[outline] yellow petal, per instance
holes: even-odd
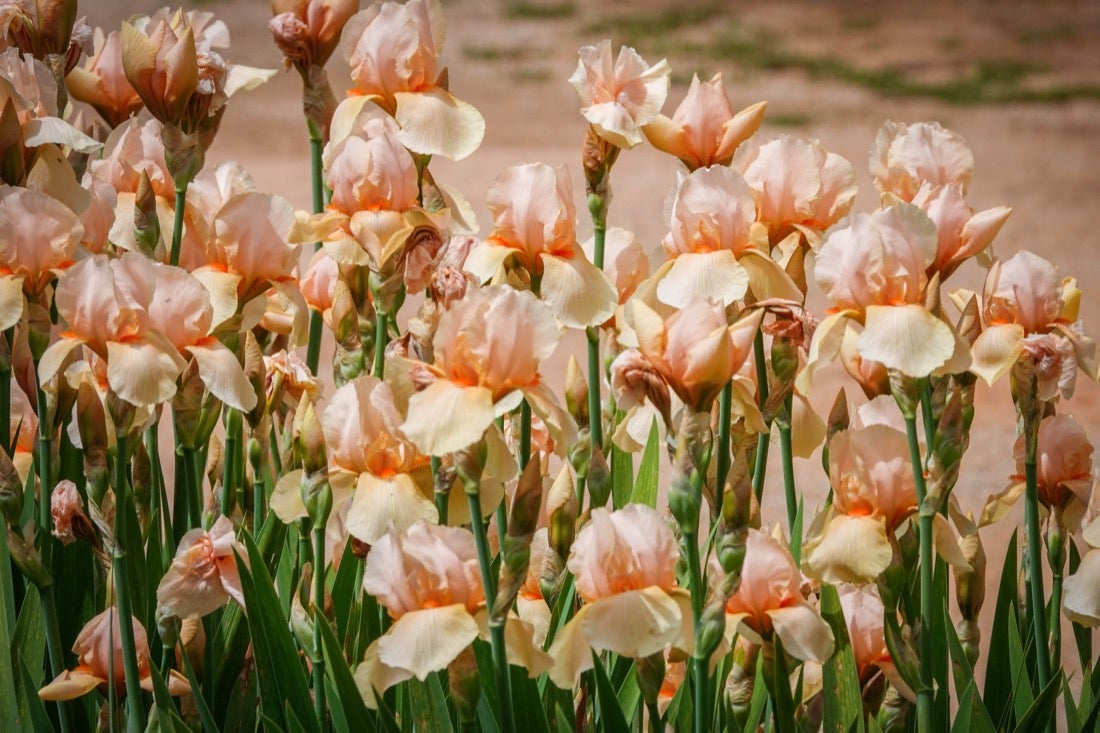
[[[983,508],[978,527],[984,527],[999,521],[1004,518],[1026,490],[1026,485],[1023,481],[1011,485],[1005,489],[989,496]]]
[[[299,469],[283,475],[277,482],[272,494],[269,505],[271,509],[282,522],[290,524],[309,515],[303,503],[300,489],[303,471]]]
[[[480,146],[485,130],[485,120],[477,109],[442,89],[438,88],[416,93],[398,92],[394,95],[396,100],[395,118],[401,130],[397,138],[413,152],[429,155],[439,155],[454,160],[460,160],[469,156]]]
[[[1024,329],[1020,324],[1001,324],[988,327],[982,331],[972,346],[972,362],[970,370],[990,385],[1009,370],[1021,355]]]
[[[218,341],[212,339],[205,343],[188,346],[187,351],[195,360],[198,366],[200,378],[212,394],[224,403],[238,410],[249,412],[255,407],[258,399],[255,392],[235,354]]]
[[[933,518],[933,526],[934,542],[938,556],[954,567],[958,572],[971,572],[972,568],[965,555],[960,545],[958,536],[954,529],[945,516],[937,513]]]
[[[491,391],[481,387],[462,387],[446,380],[440,380],[409,398],[407,419],[401,430],[425,455],[442,455],[460,450],[479,440],[495,418]]]
[[[796,378],[795,387],[802,394],[807,395],[811,393],[813,374],[821,366],[830,362],[840,351],[853,311],[841,311],[827,316],[820,322],[814,332],[808,353],[806,363]]]
[[[475,277],[482,283],[497,283],[504,282],[506,278],[505,263],[509,257],[518,254],[517,250],[487,240],[483,240],[475,244],[470,250],[461,268]]]
[[[911,377],[924,377],[945,364],[955,352],[955,339],[949,326],[920,305],[909,304],[901,306],[867,306],[865,318],[865,328],[857,340],[857,347],[861,356],[880,362],[888,368],[896,369]]]
[[[430,673],[444,668],[478,637],[479,631],[476,621],[461,603],[447,606],[413,611],[403,614],[378,641],[378,658],[384,665],[408,671],[419,680],[424,680]]]
[[[583,606],[574,616],[556,635],[548,652],[554,663],[549,672],[550,679],[561,689],[570,690],[575,686],[582,673],[593,667],[591,648],[581,627],[592,606]]]
[[[886,534],[885,522],[882,518],[871,516],[854,517],[838,513],[824,528],[822,536],[806,558],[806,568],[810,575],[828,583],[872,583],[891,564],[893,552]]]
[[[386,534],[391,525],[399,534],[420,520],[437,523],[439,517],[430,492],[426,495],[408,474],[396,474],[387,478],[381,478],[369,473],[364,473],[359,476],[357,487],[345,523],[348,533],[368,544],[373,544]]]
[[[833,653],[835,642],[831,628],[807,602],[765,612],[772,620],[775,632],[782,642],[785,651],[795,657],[804,661],[813,660],[822,662],[828,659]]]
[[[564,259],[550,255],[541,255],[544,273],[539,296],[550,308],[561,323],[568,327],[579,328],[599,325],[612,316],[618,303],[618,295],[614,285],[607,275],[578,253],[570,259]]]
[[[109,386],[123,399],[136,406],[156,405],[169,399],[176,393],[176,381],[181,371],[178,354],[175,358],[169,352],[147,341],[136,341],[121,343],[112,341],[107,343],[107,374]]]
[[[802,302],[805,298],[805,294],[801,291],[796,283],[782,267],[765,254],[750,249],[744,253],[737,262],[747,271],[749,280],[749,288],[758,300],[776,298],[798,302]]]
[[[684,622],[677,602],[659,587],[653,586],[641,590],[629,591],[604,598],[592,603],[583,623],[583,630],[589,644],[596,649],[612,651],[623,656],[642,658],[661,651],[680,638]]]
[[[107,681],[79,669],[64,671],[56,679],[39,690],[39,696],[42,700],[51,701],[63,701],[75,699],[84,695]]]
[[[726,306],[745,296],[749,285],[749,273],[737,260],[731,250],[721,250],[712,252],[679,254],[672,262],[671,266],[657,285],[657,294],[660,301],[678,308],[683,308],[694,299],[714,299]]]

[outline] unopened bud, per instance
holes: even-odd
[[[491,612],[491,620],[499,621],[505,618],[527,577],[531,551],[531,544],[538,521],[539,509],[541,502],[542,477],[539,454],[535,454],[529,462],[519,480],[512,501],[506,532],[501,541],[502,557],[496,600]]]
[[[325,472],[312,473],[305,471],[302,475],[301,492],[303,503],[309,516],[315,527],[324,527],[331,513],[333,502],[332,489]]]
[[[649,705],[655,705],[664,682],[666,670],[666,665],[663,652],[658,652],[647,657],[635,659],[635,668],[638,685],[644,701]]]
[[[294,422],[294,431],[297,441],[303,468],[307,474],[327,474],[327,467],[326,446],[322,426],[313,404],[304,394],[295,413]]]
[[[460,722],[471,723],[477,719],[477,706],[480,695],[480,682],[478,668],[473,646],[469,644],[448,666],[448,675],[451,698],[459,715]]]
[[[575,356],[571,355],[567,364],[565,380],[565,400],[568,411],[579,426],[588,425],[588,383]]]
[[[610,468],[599,445],[595,445],[588,466],[587,483],[590,499],[590,508],[602,507],[607,503],[612,488]]]
[[[29,524],[22,533],[18,532],[12,527],[7,527],[7,539],[10,555],[13,561],[26,578],[39,588],[52,584],[52,578],[42,564],[41,559],[34,543],[33,530],[33,525]]]
[[[547,513],[549,520],[548,534],[549,544],[563,561],[567,558],[576,534],[576,522],[579,508],[572,474],[568,466],[563,465],[551,487],[547,495]]]
[[[695,657],[708,660],[723,640],[726,626],[725,607],[725,598],[717,598],[705,607],[700,620],[700,624],[696,631],[696,643]]]

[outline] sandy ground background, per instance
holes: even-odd
[[[976,210],[1006,204],[1015,210],[994,245],[1001,258],[1027,247],[1079,279],[1084,295],[1081,314],[1090,333],[1100,333],[1100,238],[1096,233],[1100,170],[1100,2],[1085,0],[989,0],[904,2],[781,0],[755,4],[688,1],[443,0],[448,30],[444,61],[450,67],[451,91],[479,108],[487,120],[486,139],[479,151],[463,162],[433,161],[436,178],[459,188],[473,202],[483,229],[491,223],[483,198],[492,179],[509,164],[538,161],[570,167],[578,202],[580,239],[589,237],[579,159],[584,128],[575,92],[566,80],[575,68],[577,48],[605,37],[635,46],[651,63],[667,56],[675,75],[665,112],[682,100],[692,75],[723,74],[736,109],[764,99],[769,105],[762,133],[811,137],[853,162],[861,185],[855,209],[870,210],[878,201],[866,165],[876,130],[884,120],[936,120],[965,136],[973,150],[977,167],[968,198]],[[309,207],[308,147],[300,110],[300,80],[294,72],[285,72],[260,89],[232,99],[207,165],[232,157],[243,164],[261,189],[287,196],[299,208]],[[1016,426],[1006,382],[980,388],[972,443],[957,490],[964,508],[978,513],[987,494],[1006,486]],[[665,231],[661,206],[675,179],[676,162],[642,145],[622,155],[614,173],[610,225],[628,227],[656,254]],[[270,14],[267,0],[221,0],[192,3],[226,21],[233,36],[230,61],[275,69],[282,64],[266,26]],[[114,29],[128,15],[158,8],[160,1],[85,0],[81,7],[91,23]],[[1073,401],[1059,410],[1074,414],[1092,436],[1100,435],[1100,388],[1082,378]],[[817,459],[796,462],[809,510],[822,501],[828,486]],[[994,592],[1007,530],[993,527],[983,533],[990,559],[990,594]],[[768,523],[784,519],[778,464],[772,466],[763,515]],[[843,380],[836,375],[819,381],[812,399],[825,413]],[[953,287],[980,288],[983,271],[969,264],[953,278]],[[337,92],[347,87],[345,64],[335,56],[329,65]]]

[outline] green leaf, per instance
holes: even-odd
[[[634,483],[633,469],[633,455],[623,450],[612,444],[610,462],[612,474],[612,497],[614,509],[622,508],[630,499]]]
[[[1053,720],[1062,684],[1062,672],[1060,669],[1035,699],[1033,703],[1021,718],[1019,725],[1015,728],[1015,733],[1044,733]]]
[[[346,638],[351,613],[360,590],[355,583],[357,570],[363,561],[353,555],[352,542],[347,542],[341,560],[332,585],[331,594],[338,638],[342,639]]]
[[[373,733],[377,730],[373,720],[354,681],[353,674],[336,637],[328,624],[320,624],[323,651],[326,664],[325,671],[338,695],[329,695],[329,704],[333,709],[339,708],[342,716],[352,730]]]
[[[932,654],[932,670],[935,693],[933,697],[933,728],[947,729],[950,719],[951,691],[949,683],[949,653],[946,640],[949,614],[944,604],[935,605],[938,599],[947,599],[949,595],[947,565],[941,558],[936,560],[933,584],[933,593]]]
[[[775,733],[795,733],[795,704],[791,694],[790,683],[790,675],[786,663],[786,655],[777,635],[774,639],[774,658],[770,675],[764,675],[773,707],[773,721]],[[760,662],[766,665],[766,661]]]
[[[993,624],[989,638],[1001,642],[990,645],[987,661],[982,696],[989,713],[999,730],[1011,726],[1013,713],[1011,698],[1012,674],[1007,641],[1010,616],[1016,604],[1018,568],[1017,563],[1017,533],[1013,532],[1006,552],[995,604]]]
[[[291,721],[284,717],[283,701],[308,733],[320,733],[318,722],[314,715],[309,683],[297,653],[287,619],[275,594],[273,582],[265,566],[262,554],[249,535],[245,534],[243,538],[249,557],[248,567],[238,560],[238,565],[245,599],[246,615],[256,661],[256,670],[260,677],[261,706],[266,716],[274,720],[282,719],[289,729]]]
[[[536,681],[529,678],[525,671],[512,665],[511,670],[512,691],[517,727],[527,733],[550,733],[548,717],[548,707],[544,708]]]
[[[652,424],[644,451],[639,466],[633,489],[630,498],[630,503],[641,503],[652,507],[656,506],[659,476],[660,444],[659,432],[656,419],[654,419]]]
[[[963,729],[977,733],[996,733],[996,728],[984,703],[977,693],[977,685],[972,668],[954,628],[951,624],[946,624],[947,641],[954,673],[955,689],[970,692],[972,699],[965,719],[967,727]],[[957,721],[964,720],[962,709],[962,696],[960,696],[960,709],[957,715]],[[946,613],[946,597],[942,612]]]
[[[608,677],[601,661],[594,651],[593,653],[593,671],[596,684],[597,700],[598,704],[596,720],[596,727],[607,733],[629,733],[630,729],[621,709],[613,687]]]
[[[820,608],[821,616],[832,629],[835,641],[835,651],[822,667],[824,714],[823,730],[839,733],[848,733],[852,726],[860,733],[864,731],[862,702],[857,668],[842,609],[836,588],[830,585],[821,584]]]
[[[1027,664],[1027,659],[1020,633],[1015,610],[1011,610],[1007,638],[1009,650],[1010,669],[1012,682],[1012,695],[1011,700],[1016,720],[1021,720],[1033,704],[1034,700]]]
[[[410,723],[417,730],[426,733],[453,733],[450,713],[438,673],[431,674],[422,682],[414,678],[407,683],[410,704],[413,713],[408,720],[403,721],[407,727]]]
[[[801,554],[803,539],[804,505],[804,497],[799,495],[795,518],[791,531],[790,546],[792,556],[796,565],[801,565]]]
[[[38,685],[42,684],[46,643],[46,622],[38,589],[32,584],[28,584],[12,637],[12,652],[17,654],[29,670],[35,670],[31,679]]]
[[[905,682],[913,691],[918,693],[925,687],[920,680],[919,662],[913,650],[904,639],[895,613],[888,610],[884,616],[884,635],[886,644],[891,657],[899,674]]]
[[[15,622],[14,618],[9,620],[7,604],[0,601],[0,729],[13,731],[22,730],[24,726],[20,716],[20,706],[16,691],[16,683],[15,666],[12,661],[20,655],[12,655],[12,646],[8,631]],[[9,562],[7,557],[2,557],[3,562]],[[0,541],[6,545],[6,539]]]
[[[25,665],[20,662],[22,683],[24,692],[24,703],[30,724],[30,730],[39,731],[54,729],[48,716],[44,705],[37,693],[38,689]],[[22,730],[20,727],[10,730]]]
[[[155,715],[162,732],[190,733],[190,730],[178,715],[175,705],[170,695],[162,674],[154,663],[150,660],[151,677],[153,684],[154,708],[151,712],[151,716]],[[213,733],[216,729],[206,728],[207,733]]]

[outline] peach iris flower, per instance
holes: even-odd
[[[359,0],[271,0],[271,6],[274,17],[269,23],[269,28],[275,37],[276,43],[284,54],[288,66],[294,64],[307,75],[311,66],[323,67],[338,45],[344,26],[358,9]]]
[[[1064,586],[1063,609],[1068,618],[1076,623],[1092,628],[1100,625],[1100,519],[1094,519],[1082,532],[1083,538],[1091,549],[1082,557],[1076,572],[1065,579]]]
[[[974,163],[972,152],[961,136],[935,122],[923,122],[907,125],[887,120],[878,131],[870,156],[870,171],[880,191],[893,194],[904,201],[912,201],[924,184],[934,187],[958,185],[964,195],[973,173]]]
[[[556,636],[549,652],[555,663],[549,677],[562,689],[571,689],[582,672],[592,667],[592,650],[608,650],[626,657],[643,658],[662,651],[670,645],[688,648],[692,637],[690,603],[687,591],[676,587],[676,567],[680,553],[671,529],[655,510],[643,504],[629,504],[622,509],[610,513],[603,507],[593,510],[590,522],[579,531],[570,552],[567,567],[574,576],[577,592],[586,603]]]
[[[554,351],[561,335],[551,311],[531,293],[501,285],[478,289],[468,288],[464,299],[454,302],[441,316],[432,342],[434,363],[430,365],[413,364],[416,380],[429,385],[409,397],[406,421],[400,429],[426,455],[441,455],[463,449],[479,440],[497,417],[514,410],[525,397],[535,413],[544,419],[555,434],[559,445],[568,444],[572,421],[543,382],[538,365]]]
[[[915,701],[915,695],[897,671],[886,644],[884,633],[884,605],[873,585],[855,587],[849,586],[842,589],[838,595],[844,615],[861,686],[865,686],[879,669],[898,691],[910,701]]]
[[[906,435],[886,425],[871,425],[864,428],[840,431],[829,442],[829,476],[834,498],[832,508],[814,526],[806,546],[806,566],[809,573],[829,583],[872,583],[891,563],[894,553],[892,538],[895,530],[918,507]]]
[[[1067,415],[1053,415],[1043,419],[1039,425],[1037,451],[1037,480],[1038,498],[1042,505],[1061,514],[1063,526],[1071,529],[1077,527],[1092,503],[1095,480],[1093,473],[1093,447],[1084,429],[1074,418]],[[1016,474],[1012,475],[1008,487],[988,499],[980,523],[986,525],[1001,519],[1025,491],[1025,471],[1026,449],[1025,438],[1021,433],[1014,444],[1013,453],[1016,464]]]
[[[735,114],[719,73],[707,82],[702,82],[694,75],[687,94],[670,119],[660,114],[643,127],[643,132],[653,146],[680,159],[689,170],[716,165],[728,165],[738,147],[755,133],[763,120],[766,102],[759,102]]]
[[[66,76],[66,84],[71,97],[92,105],[113,129],[142,109],[144,103],[126,77],[123,64],[119,31],[112,31],[106,35],[97,27],[94,37],[94,52],[83,65],[77,66]]]
[[[575,225],[576,216],[569,176],[564,166],[554,169],[544,163],[512,166],[497,177],[488,192],[488,204],[494,218],[494,227],[488,239],[474,246],[463,267],[483,281],[506,282],[512,269],[521,268],[535,289],[563,324],[572,327],[595,326],[605,321],[613,314],[617,299],[615,288],[608,277],[589,262],[576,240]]]
[[[942,279],[950,275],[967,259],[979,255],[987,250],[1012,211],[1010,207],[998,206],[976,213],[965,201],[963,185],[957,183],[934,187],[926,183],[919,190],[911,202],[922,209],[936,224],[939,236],[935,260],[929,267],[929,275],[937,271]]]
[[[938,236],[935,224],[917,207],[899,201],[871,214],[855,213],[828,231],[816,258],[815,279],[831,303],[829,314],[815,330],[807,366],[800,375],[797,387],[808,394],[813,368],[836,355],[852,320],[865,326],[855,342],[860,356],[914,377],[927,376],[937,369],[962,370],[969,366],[969,355],[958,343],[952,328],[923,305],[929,280],[926,271],[935,258]]]
[[[732,165],[743,174],[757,201],[757,219],[767,227],[770,242],[774,247],[791,234],[798,233],[814,251],[820,244],[824,231],[849,212],[857,191],[855,171],[850,162],[838,154],[826,151],[817,140],[805,140],[784,135],[774,139],[751,141],[739,150]]]
[[[373,545],[367,557],[362,589],[376,597],[394,622],[386,633],[371,644],[355,674],[356,682],[369,707],[377,706],[377,695],[399,682],[415,677],[423,681],[428,674],[446,667],[477,638],[488,636],[485,600],[474,537],[469,530],[418,522],[399,534],[392,530]],[[530,625],[513,616],[506,625],[506,644],[511,662],[527,668],[530,675],[537,676],[549,667],[549,656],[532,646]]]
[[[457,160],[467,157],[478,148],[484,135],[485,121],[477,109],[448,92],[446,69],[438,68],[438,59],[443,49],[445,29],[439,0],[410,0],[404,4],[393,2],[379,2],[352,17],[346,26],[347,54],[354,86],[352,94],[370,96],[381,107],[394,117],[401,129],[400,140],[409,150],[426,155],[438,155]]]
[[[739,590],[726,602],[726,635],[737,633],[754,643],[771,642],[776,636],[780,639],[786,652],[799,659],[825,661],[834,651],[834,638],[830,627],[802,594],[802,577],[787,548],[760,530],[749,529]]]
[[[244,548],[235,538],[232,522],[226,516],[219,516],[209,531],[200,528],[192,529],[181,538],[175,557],[159,584],[156,594],[161,613],[181,618],[206,615],[223,606],[231,599],[243,606],[244,601],[236,554],[244,555]]]
[[[4,186],[0,188],[0,330],[10,328],[20,321],[24,307],[24,293],[36,299],[57,273],[71,265],[84,229],[70,209],[52,197],[34,190]]]
[[[1100,368],[1095,341],[1084,334],[1078,316],[1081,293],[1074,278],[1060,278],[1054,265],[1031,252],[1021,251],[1006,261],[994,263],[987,276],[983,296],[983,317],[986,326],[973,345],[974,362],[970,370],[990,384],[1008,371],[1019,361],[1029,361],[1034,365],[1039,383],[1039,399],[1052,400],[1059,391],[1067,398],[1073,394],[1078,368],[1094,380]]]
[[[613,62],[610,39],[580,49],[578,67],[569,80],[577,91],[582,105],[581,113],[601,138],[619,148],[631,148],[644,141],[643,126],[655,120],[667,96],[671,68],[664,59],[651,67],[633,48],[623,47]]]
[[[728,305],[744,297],[750,289],[757,298],[778,297],[801,300],[801,291],[770,257],[766,229],[756,223],[756,206],[751,189],[741,175],[727,167],[715,166],[696,170],[686,175],[681,173],[669,211],[669,232],[662,243],[670,258],[652,277],[657,283],[657,298],[663,302],[676,307],[684,307],[692,297],[711,298]]]
[[[60,118],[56,100],[56,84],[53,74],[43,62],[29,55],[22,56],[18,48],[10,47],[0,53],[0,110],[10,102],[25,148],[33,148],[50,143],[68,147],[78,153],[92,153],[101,147],[100,143],[76,129],[73,125]],[[29,153],[24,149],[24,160],[29,162]],[[0,24],[4,20],[0,14]]]
[[[729,326],[724,307],[711,300],[694,299],[682,310],[674,312],[666,320],[637,297],[627,307],[637,338],[638,348],[624,350],[612,365],[613,376],[620,368],[634,369],[651,374],[658,382],[647,378],[646,383],[653,385],[662,382],[672,389],[688,408],[697,412],[708,410],[718,394],[745,362],[751,352],[752,345],[763,311],[755,311]],[[623,406],[635,404],[641,400],[629,398],[630,385],[634,380],[624,379],[622,396],[629,399]],[[651,399],[655,406],[660,407],[659,401]]]
[[[140,255],[125,253],[118,260],[98,255],[82,260],[65,272],[56,285],[55,302],[59,313],[67,326],[60,340],[51,345],[42,356],[39,377],[46,382],[59,372],[70,352],[81,345],[87,346],[98,358],[106,361],[106,375],[109,386],[119,397],[136,406],[151,406],[170,399],[176,393],[176,379],[187,365],[170,341],[154,328],[148,310],[155,296],[156,274],[153,263]]]
[[[75,640],[73,651],[77,656],[78,665],[75,669],[62,672],[56,679],[39,690],[39,695],[43,700],[60,701],[76,699],[98,688],[105,692],[109,684],[113,684],[120,695],[125,695],[125,680],[120,626],[120,620],[113,607],[91,619],[82,629]],[[135,617],[132,622],[142,690],[153,691],[153,684],[149,662],[150,652],[145,629]],[[190,693],[190,685],[178,671],[171,670],[167,681],[169,692],[174,695],[181,695]],[[114,673],[113,679],[108,675],[112,665]]]

